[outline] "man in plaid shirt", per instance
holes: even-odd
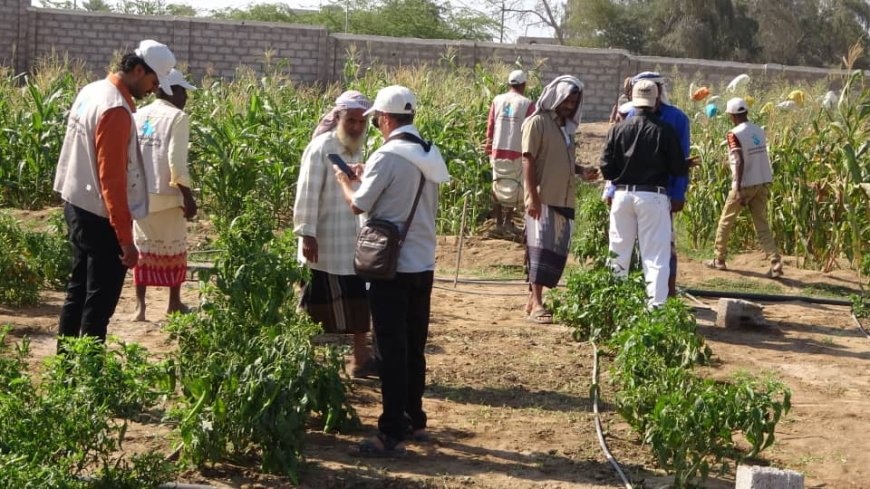
[[[354,377],[364,377],[376,373],[375,362],[367,347],[366,333],[370,330],[370,316],[364,281],[355,275],[353,260],[359,225],[358,218],[349,210],[337,181],[328,154],[337,154],[361,174],[362,149],[365,142],[367,117],[362,114],[371,106],[371,102],[358,91],[346,91],[336,99],[335,106],[321,121],[303,155],[298,181],[294,212],[294,232],[299,238],[299,260],[311,269],[311,280],[303,288],[301,305],[315,321],[320,322],[327,333],[353,334]]]

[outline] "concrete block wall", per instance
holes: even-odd
[[[112,59],[136,48],[141,39],[154,39],[172,46],[180,63],[187,62],[186,53],[176,48],[174,34],[176,29],[186,22],[168,18],[161,19],[155,23],[154,18],[112,14],[94,15],[85,12],[45,9],[30,9],[27,14],[31,41],[28,55],[31,60],[51,55],[66,56],[83,62],[87,69],[99,76],[110,72]]]
[[[21,11],[24,5],[24,0],[0,0],[0,33],[0,63],[4,66],[10,66],[18,72],[19,46],[20,42],[19,37],[19,26],[22,15]]]
[[[313,83],[321,81],[328,77],[324,61],[327,57],[328,32],[324,27],[252,22],[219,21],[200,19],[187,20],[189,28],[188,44],[189,68],[194,75],[200,76],[206,73],[223,77],[233,77],[236,68],[243,65],[261,72],[267,61],[275,66],[280,60],[287,63],[286,70],[296,82]]]

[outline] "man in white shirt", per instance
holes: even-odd
[[[513,226],[514,209],[522,207],[523,193],[523,171],[521,144],[522,136],[521,128],[526,118],[531,115],[535,108],[529,99],[524,96],[527,80],[527,74],[521,70],[515,70],[508,76],[509,91],[495,97],[490,106],[487,123],[486,145],[485,149],[492,165],[492,178],[493,213],[496,221],[495,237],[504,237],[505,232],[515,235],[522,233]]]
[[[407,88],[394,85],[380,90],[371,109],[367,112],[385,139],[385,144],[369,157],[359,186],[355,191],[347,175],[336,173],[345,200],[355,214],[365,213],[369,218],[390,221],[401,231],[408,221],[409,214],[414,213],[398,255],[397,273],[392,280],[370,280],[369,298],[375,334],[381,361],[379,369],[383,410],[378,422],[378,435],[360,443],[354,452],[358,456],[400,456],[405,453],[404,440],[427,441],[427,417],[422,404],[426,370],[425,347],[428,335],[431,294],[434,277],[436,241],[436,219],[439,185],[450,180],[447,166],[436,145],[423,139],[413,124],[417,105],[416,96]]]
[[[358,378],[376,374],[376,363],[367,346],[367,334],[370,328],[370,314],[364,281],[357,276],[353,266],[354,250],[359,229],[358,218],[349,210],[339,186],[333,175],[333,164],[329,159],[330,154],[335,154],[361,172],[362,152],[365,141],[367,118],[363,113],[372,103],[358,91],[346,91],[336,99],[334,108],[323,118],[315,131],[315,136],[303,152],[294,208],[294,232],[299,238],[299,260],[311,269],[311,280],[304,285],[300,306],[329,333],[352,334],[354,363],[351,371],[353,376]]]
[[[777,278],[783,275],[781,258],[768,223],[767,206],[769,195],[768,187],[772,180],[772,171],[766,144],[766,137],[764,129],[748,121],[748,105],[743,98],[733,98],[727,102],[726,111],[735,125],[727,135],[727,139],[732,175],[732,186],[725,203],[718,226],[715,242],[715,259],[705,262],[708,267],[721,270],[726,269],[727,244],[730,233],[742,208],[749,207],[758,238],[766,257],[771,263],[767,274],[772,278]]]
[[[191,182],[188,167],[188,148],[190,129],[189,116],[183,111],[188,99],[187,90],[196,90],[177,69],[172,69],[166,82],[170,90],[163,86],[158,91],[154,102],[138,110],[134,116],[145,170],[146,182],[149,194],[149,213],[147,217],[135,220],[133,228],[134,239],[139,255],[138,263],[134,269],[134,282],[136,289],[136,310],[133,317],[133,321],[145,321],[146,291],[149,286],[169,287],[169,299],[167,313],[189,311],[180,298],[181,284],[185,281],[187,266],[186,220],[193,218],[197,212],[197,206],[191,191]]]

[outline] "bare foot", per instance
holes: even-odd
[[[145,313],[145,309],[143,308],[137,307],[135,311],[130,317],[130,321],[137,322],[145,322],[146,320]]]
[[[189,307],[182,303],[175,304],[169,304],[167,310],[167,314],[172,314],[170,313],[178,312],[182,314],[187,314],[191,312]]]

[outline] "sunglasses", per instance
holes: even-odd
[[[381,112],[374,112],[372,116],[371,121],[372,126],[376,129],[379,129],[379,119],[381,115]]]

